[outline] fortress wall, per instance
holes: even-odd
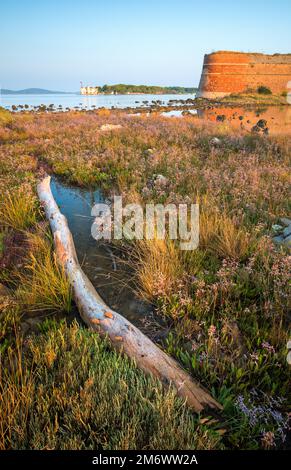
[[[274,94],[279,94],[287,90],[287,82],[291,80],[291,55],[273,55],[253,54],[225,52],[216,52],[216,53],[205,55],[202,73],[199,87],[198,96],[213,98],[233,93],[243,92],[250,88],[255,90],[261,85],[267,86]]]

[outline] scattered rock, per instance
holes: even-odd
[[[160,174],[158,174],[157,176],[156,174],[154,181],[154,185],[157,187],[163,187],[167,186],[168,182],[168,179],[164,176]]]
[[[256,125],[252,127],[251,132],[254,133],[259,133],[261,129]]]
[[[276,233],[277,231],[277,236],[273,237],[273,242],[277,244],[282,244],[286,246],[291,247],[291,219],[290,219],[286,217],[282,217],[284,218],[280,218],[280,222],[286,227],[284,229],[282,225],[277,224],[273,225],[272,228]]]
[[[261,119],[255,124],[256,125],[252,127],[251,131],[255,133],[264,132],[266,134],[267,134],[269,133],[269,129],[265,126],[267,125],[267,121],[263,119]]]
[[[215,137],[210,140],[210,144],[214,146],[218,146],[221,145],[221,140],[219,138]]]
[[[278,235],[278,236],[273,237],[273,242],[277,244],[282,244],[284,241],[284,237],[282,235]]]
[[[117,125],[113,124],[103,124],[100,128],[101,131],[108,131],[120,129],[122,128],[122,125],[118,124]]]
[[[283,227],[282,226],[278,224],[274,224],[273,226],[272,224],[272,230],[276,232],[283,230]]]
[[[291,247],[291,234],[289,235],[285,238],[284,238],[283,242],[285,246],[290,247]]]
[[[291,225],[291,219],[284,217],[282,218],[280,218],[280,222],[284,225],[287,226]]]
[[[260,119],[257,123],[256,125],[260,128],[263,129],[266,127],[267,123],[267,121],[263,119]]]
[[[291,225],[287,226],[283,231],[283,236],[284,238],[288,237],[291,233]]]

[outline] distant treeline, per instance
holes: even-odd
[[[99,88],[101,93],[111,93],[122,94],[133,93],[156,94],[189,94],[197,92],[197,88],[192,87],[181,87],[177,86],[167,87],[157,86],[139,85],[119,84],[114,85],[105,85]]]

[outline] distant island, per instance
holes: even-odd
[[[141,93],[144,94],[180,94],[195,93],[197,90],[197,88],[191,87],[183,87],[175,86],[167,87],[157,86],[141,85],[119,84],[114,85],[103,85],[100,89],[100,93],[111,93],[113,92],[117,94]]]
[[[104,85],[99,87],[90,87],[92,86],[81,87],[80,92],[83,95],[112,94],[157,94],[155,95],[164,94],[195,94],[198,88],[192,87],[186,87],[174,86],[164,87],[160,86],[140,85],[120,84],[112,85],[108,85]],[[2,88],[0,90],[0,94],[5,95],[25,95],[70,94],[79,94],[79,92],[69,92],[49,90],[40,88],[30,88],[18,90],[13,90]]]
[[[165,87],[160,86],[140,85],[122,84],[108,85],[106,84],[102,86],[85,86],[81,85],[80,92],[83,95],[111,94],[157,94],[155,95],[164,94],[194,94],[198,89],[194,87],[169,86]]]
[[[0,90],[1,94],[5,95],[16,94],[22,95],[23,94],[69,94],[73,94],[73,92],[69,92],[57,91],[48,90],[40,88],[28,88],[26,89],[18,90],[2,89]]]

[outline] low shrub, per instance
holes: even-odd
[[[11,125],[12,121],[13,123],[13,118],[12,114],[8,111],[1,107],[0,108],[0,127],[5,127]]]
[[[264,95],[271,95],[272,93],[271,89],[267,87],[262,85],[263,86],[259,86],[257,90],[258,93]]]

